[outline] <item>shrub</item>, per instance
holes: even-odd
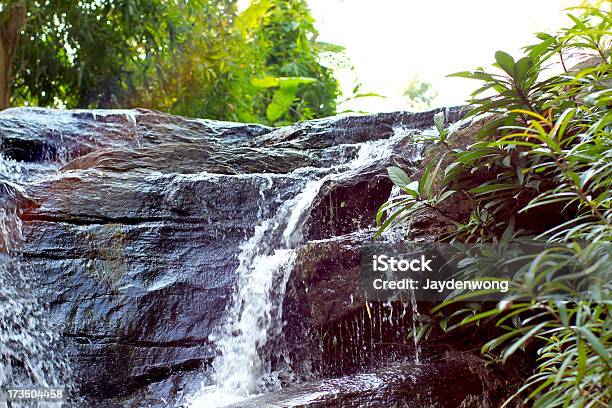
[[[404,193],[381,206],[378,214],[379,232],[426,212],[437,211],[444,215],[439,204],[460,194],[469,196],[475,205],[472,214],[464,219],[449,219],[456,227],[447,239],[455,243],[495,243],[503,250],[511,242],[535,236],[549,245],[542,252],[525,260],[523,269],[514,276],[511,293],[494,307],[485,302],[471,302],[450,314],[451,305],[466,299],[466,295],[456,295],[432,310],[433,319],[446,331],[466,325],[489,324],[503,329],[504,333],[483,345],[482,353],[501,362],[529,344],[536,344],[537,369],[512,399],[522,396],[537,407],[557,407],[609,406],[612,400],[611,379],[612,323],[610,319],[610,273],[612,229],[612,112],[612,69],[609,52],[612,24],[609,12],[610,1],[592,6],[581,6],[579,15],[570,14],[573,25],[557,34],[536,34],[540,42],[526,48],[526,55],[516,61],[508,54],[500,51],[495,54],[497,73],[480,68],[473,72],[461,72],[453,75],[482,81],[482,86],[472,94],[470,116],[488,115],[487,123],[478,134],[476,142],[464,149],[454,149],[445,153],[452,157],[452,165],[441,169],[442,160],[432,160],[418,181],[412,181],[400,168],[389,168],[389,177]],[[438,146],[454,137],[442,126],[444,118],[438,117],[435,124],[439,131]],[[561,74],[545,76],[554,58],[559,58]],[[589,58],[574,69],[568,69],[568,60],[577,55]],[[556,222],[549,224],[539,222],[540,214],[553,214]],[[436,178],[441,178],[440,187],[433,188]]]

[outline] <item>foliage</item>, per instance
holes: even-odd
[[[184,115],[275,124],[335,114],[338,85],[330,70],[318,63],[319,54],[325,48],[317,43],[313,20],[304,1],[254,0],[246,10],[238,13],[235,0],[179,0],[169,1],[109,0],[80,2],[51,0],[43,5],[38,1],[28,1],[28,17],[14,63],[13,104],[76,107],[147,107]],[[265,78],[271,78],[275,85],[259,86]]]
[[[609,52],[612,27],[609,11],[610,1],[604,1],[597,6],[580,7],[581,15],[569,15],[574,25],[555,35],[538,33],[539,43],[526,47],[527,55],[517,61],[504,52],[496,52],[496,66],[501,72],[492,73],[481,69],[454,75],[483,81],[483,86],[473,93],[471,115],[488,114],[488,122],[479,133],[474,144],[465,149],[456,149],[443,153],[452,157],[452,164],[443,171],[439,187],[432,188],[442,160],[433,160],[417,183],[398,168],[389,168],[389,177],[405,193],[381,206],[378,216],[381,231],[425,211],[441,211],[440,203],[458,194],[467,195],[474,203],[474,210],[467,219],[451,220],[457,227],[451,238],[453,242],[494,243],[504,250],[510,242],[535,236],[548,242],[548,248],[534,256],[520,258],[526,263],[513,280],[511,293],[493,309],[485,302],[457,303],[470,297],[466,294],[453,297],[431,311],[444,331],[468,325],[493,325],[506,331],[481,347],[484,354],[504,361],[516,352],[535,345],[538,365],[535,372],[513,398],[521,395],[538,407],[556,407],[609,406],[612,400],[611,377],[612,328],[610,294],[610,271],[612,231],[612,116],[612,69]],[[568,57],[578,52],[591,58],[574,70],[567,69]],[[553,58],[559,58],[563,72],[546,78],[543,74]],[[454,136],[441,131],[437,144],[444,144]],[[549,225],[543,221],[542,214],[555,214],[556,222]],[[486,260],[478,259],[478,264],[469,266],[477,271]],[[474,188],[466,180],[478,180]],[[464,305],[453,312],[452,305]]]
[[[284,123],[290,123],[300,120],[335,115],[335,101],[338,95],[338,84],[331,70],[320,64],[318,55],[322,52],[333,52],[341,50],[337,46],[314,42],[317,34],[313,20],[305,0],[282,1],[276,0],[272,3],[266,23],[254,33],[255,41],[259,44],[258,51],[264,58],[265,66],[265,75],[281,78],[278,89],[265,92],[263,96],[266,106],[266,116],[270,122],[275,122],[282,111],[285,118]]]
[[[253,79],[253,84],[262,89],[275,88],[272,98],[266,109],[266,117],[271,122],[275,122],[288,112],[296,98],[299,86],[302,84],[311,84],[317,81],[313,78],[307,77],[267,77],[260,79]]]
[[[410,109],[425,109],[430,108],[432,103],[437,96],[437,92],[435,91],[430,83],[423,81],[417,77],[410,79],[403,93],[408,101]]]
[[[27,18],[13,67],[13,104],[26,103],[43,106],[63,104],[69,107],[115,106],[133,86],[136,77],[146,66],[151,55],[168,51],[168,44],[163,43],[160,28],[171,24],[168,14],[170,6],[162,1],[125,0],[90,2],[79,2],[60,0],[51,0],[47,2],[27,1]]]
[[[148,81],[147,98],[137,93],[133,105],[149,107],[188,116],[200,116],[249,122],[280,124],[335,114],[338,85],[331,72],[318,63],[319,46],[314,40],[316,33],[309,11],[302,1],[258,0],[251,3],[250,7],[230,18],[224,12],[217,16],[221,21],[211,26],[211,18],[216,14],[207,13],[209,19],[195,18],[192,24],[196,29],[186,28],[176,51],[161,58]],[[193,35],[194,31],[203,35]]]

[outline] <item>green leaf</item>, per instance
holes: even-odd
[[[316,82],[316,79],[307,77],[279,77],[278,80],[279,89],[274,93],[272,102],[268,106],[266,112],[267,118],[270,122],[274,122],[281,118],[290,108],[294,103],[297,91],[300,84],[307,84]],[[264,84],[272,83],[272,81],[268,79],[263,81]]]
[[[518,335],[516,331],[511,331],[509,332],[504,334],[488,342],[481,347],[481,352],[483,353],[492,351],[498,347],[502,344],[507,340]]]
[[[503,361],[506,361],[508,357],[509,357],[520,347],[529,339],[532,337],[540,330],[550,322],[546,321],[533,327],[517,341],[512,344],[504,353],[503,358],[502,356]]]
[[[249,31],[256,27],[260,22],[267,14],[273,3],[269,0],[260,0],[255,2],[251,2],[248,8],[247,8],[238,15],[236,19],[236,27],[245,32]]]
[[[391,225],[392,225],[399,216],[400,215],[410,210],[410,207],[402,207],[389,216],[385,221],[378,229],[375,235],[375,239],[376,238],[380,237],[383,232]]]
[[[276,77],[268,76],[266,76],[262,78],[252,78],[251,83],[255,86],[259,88],[267,88],[279,86],[280,82],[280,78]]]
[[[445,133],[444,125],[445,121],[445,115],[443,111],[436,113],[433,118],[435,127],[436,127],[440,135],[444,135],[442,134]]]
[[[558,389],[552,389],[547,392],[536,400],[532,408],[545,408],[553,406],[558,406],[553,403],[554,399],[559,397],[561,391]],[[544,388],[547,384],[545,384],[540,387]],[[547,381],[552,382],[552,378]]]
[[[577,336],[578,356],[578,372],[576,376],[576,385],[578,385],[584,376],[586,372],[587,368],[587,353],[584,340]]]
[[[293,86],[288,86],[279,88],[274,94],[272,102],[268,106],[266,110],[266,114],[267,118],[270,122],[275,122],[285,114],[289,109],[293,103],[295,99],[295,95],[297,91],[297,85]]]
[[[486,148],[479,148],[477,149],[471,150],[457,154],[457,158],[458,162],[469,165],[471,165],[474,160],[495,154],[495,150]]]
[[[513,57],[507,53],[502,51],[497,51],[495,54],[495,58],[497,63],[506,73],[512,77],[514,77],[514,69],[515,63]]]
[[[536,32],[536,37],[541,40],[547,40],[553,37],[550,34],[542,32],[538,32],[537,34]]]
[[[561,301],[556,303],[556,308],[557,308],[560,319],[563,325],[568,326],[569,324],[569,319],[565,302]]]
[[[445,156],[445,154],[440,157],[436,158],[436,160],[431,160],[427,166],[423,174],[419,183],[419,194],[428,198],[431,198],[433,185],[442,163]],[[433,168],[434,163],[437,165]]]
[[[448,75],[448,77],[458,77],[472,79],[474,78],[473,73],[470,71],[460,71],[462,72],[458,72]]]
[[[529,70],[534,65],[530,57],[523,57],[517,61],[514,67],[514,76],[517,81],[521,83],[525,80],[526,75]]]
[[[494,192],[499,191],[515,189],[518,187],[516,184],[509,184],[503,183],[505,184],[492,184],[484,185],[468,190],[473,194],[485,194]]]
[[[442,181],[442,185],[447,185],[454,180],[462,173],[463,168],[461,163],[457,162],[454,162],[447,167],[446,168],[444,172],[444,176]]]
[[[391,166],[387,170],[389,177],[393,184],[399,187],[405,187],[411,183],[411,181],[407,174],[399,167]]]
[[[346,48],[342,46],[335,44],[325,42],[317,41],[314,45],[316,46],[319,51],[329,52],[334,53],[340,53],[346,51]]]
[[[600,356],[605,361],[608,366],[610,366],[610,354],[606,348],[594,334],[586,327],[578,327],[578,329],[581,333],[588,341],[592,347]]]
[[[453,195],[456,191],[452,190],[448,190],[435,197],[436,204],[438,204],[442,202]]]
[[[415,180],[410,183],[404,187],[401,187],[402,190],[408,194],[414,197],[418,197],[419,184],[419,180]]]
[[[446,331],[447,326],[448,322],[447,319],[441,319],[439,322],[439,324],[440,328],[444,331]]]
[[[472,322],[481,320],[487,317],[493,316],[498,314],[501,312],[497,309],[496,308],[480,313],[462,320],[459,325],[466,325]]]

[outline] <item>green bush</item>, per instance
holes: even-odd
[[[175,1],[141,0],[65,1],[11,0],[0,4],[0,25],[5,32],[10,28],[18,34],[0,37],[0,57],[8,61],[0,69],[0,109],[8,107],[9,93],[12,106],[25,105],[74,108],[120,108],[145,107],[188,116],[263,123],[276,125],[335,114],[339,88],[331,70],[319,63],[320,52],[339,49],[317,43],[314,22],[305,0],[253,0],[245,10],[238,12],[236,0],[179,0]],[[10,64],[6,50],[16,48]]]
[[[457,303],[469,298],[466,294],[455,296],[430,311],[434,320],[420,330],[427,332],[435,322],[446,331],[469,325],[489,325],[503,329],[504,333],[483,345],[482,352],[493,359],[503,361],[529,344],[536,346],[537,363],[536,371],[512,398],[521,397],[539,407],[565,407],[608,406],[612,402],[611,379],[612,326],[610,297],[612,221],[612,68],[609,51],[612,27],[608,0],[595,5],[578,8],[580,15],[569,14],[573,25],[554,35],[538,33],[539,43],[526,48],[526,55],[516,61],[508,54],[500,51],[495,54],[497,73],[482,69],[453,75],[482,81],[482,86],[472,94],[470,116],[485,115],[486,122],[473,144],[464,149],[437,149],[452,158],[452,164],[442,170],[442,160],[431,160],[419,181],[412,181],[400,168],[389,168],[389,177],[404,193],[381,206],[378,215],[379,233],[399,222],[405,222],[420,214],[434,211],[447,218],[456,227],[447,239],[455,243],[493,243],[503,250],[510,243],[534,237],[546,241],[548,248],[524,261],[524,266],[513,279],[511,293],[494,307],[488,302]],[[473,202],[474,209],[468,217],[456,219],[445,213],[440,204],[458,195]],[[440,133],[435,144],[448,146],[454,135],[443,128],[443,117],[438,116],[435,123]],[[578,54],[589,58],[574,69],[568,68],[568,56]],[[562,73],[546,77],[546,68],[558,57]],[[544,222],[542,213],[554,219],[554,223]]]

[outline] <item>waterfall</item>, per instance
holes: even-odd
[[[213,385],[204,386],[200,392],[191,398],[192,407],[220,407],[235,403],[266,390],[265,385],[271,382],[274,373],[265,372],[265,365],[260,353],[272,334],[282,332],[282,303],[285,287],[303,237],[304,227],[310,210],[318,195],[321,188],[326,182],[339,180],[358,174],[360,170],[371,164],[390,157],[394,146],[410,135],[405,129],[397,129],[391,138],[365,142],[352,147],[357,147],[357,153],[351,158],[339,157],[337,161],[345,161],[334,167],[314,169],[309,168],[296,170],[292,175],[302,186],[298,194],[284,202],[271,218],[260,221],[251,237],[243,243],[239,257],[239,265],[236,271],[237,281],[226,323],[217,334],[210,337],[220,352],[213,364]],[[265,183],[262,188],[271,188],[270,183]]]
[[[11,201],[15,192],[22,192],[19,186],[9,181],[1,181],[0,186],[0,267],[0,391],[3,395],[10,387],[23,387],[40,388],[47,387],[62,388],[68,392],[71,372],[68,362],[58,349],[60,334],[52,325],[47,318],[44,307],[39,302],[33,289],[36,285],[34,277],[22,268],[18,247],[23,238],[18,208]],[[0,173],[4,180],[11,178],[16,182],[19,178],[21,172],[17,163],[7,160],[0,156]],[[0,407],[15,406],[27,406],[8,402],[0,400]],[[49,402],[38,406],[58,406]]]
[[[414,361],[416,365],[420,365],[420,347],[419,336],[417,330],[417,321],[419,321],[421,316],[418,311],[418,305],[416,299],[416,294],[414,289],[411,289],[410,292],[411,307],[412,315],[412,334],[414,345]],[[419,327],[420,330],[420,324]]]

